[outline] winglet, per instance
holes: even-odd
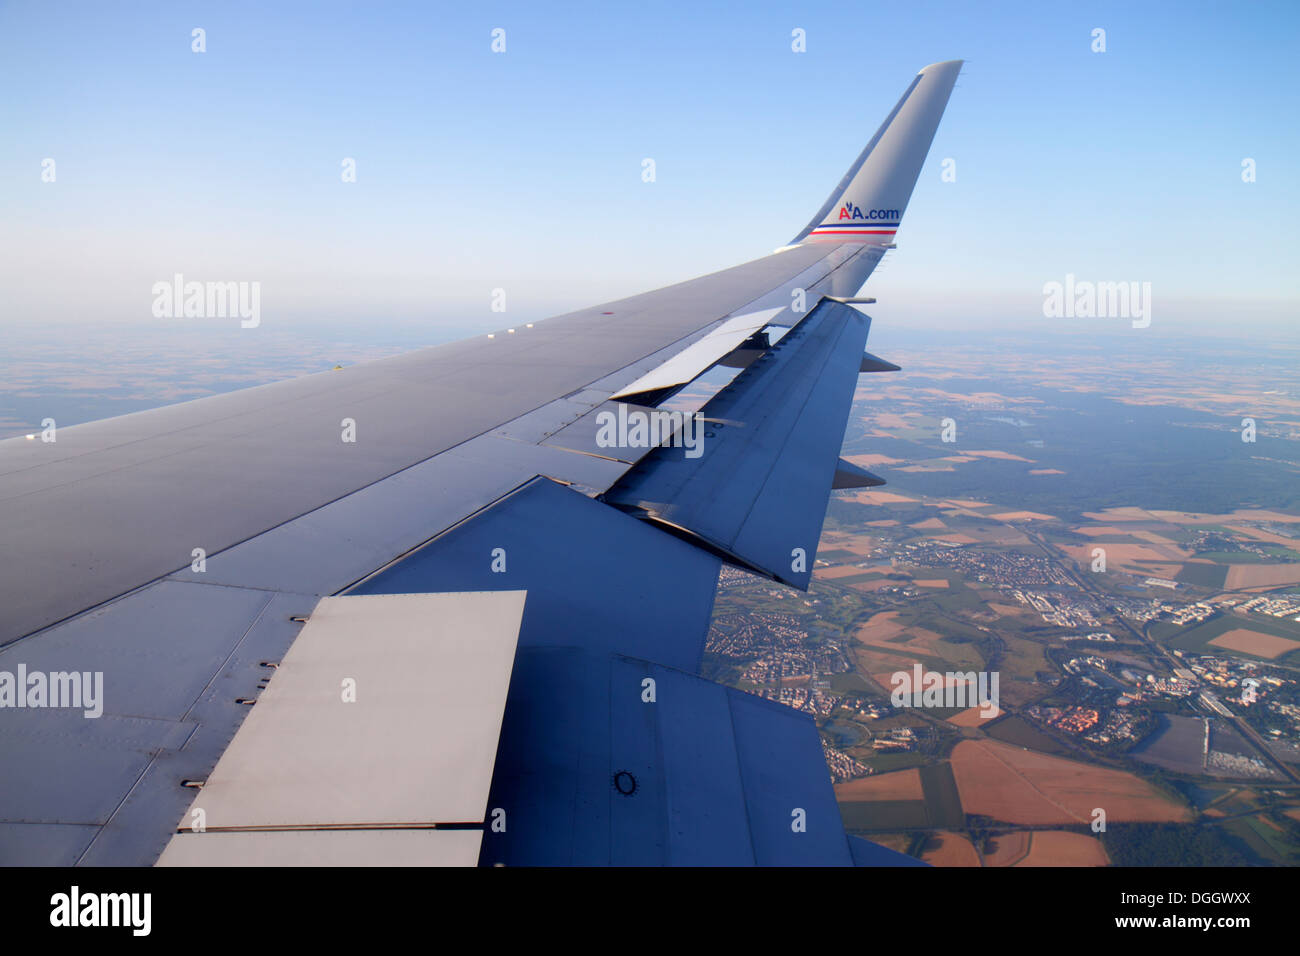
[[[963,62],[954,60],[928,65],[919,72],[887,118],[816,215],[792,243],[816,241],[891,243],[896,233]]]

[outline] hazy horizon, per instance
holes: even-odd
[[[1286,331],[1300,313],[1294,223],[1300,211],[1294,164],[1300,67],[1290,51],[1300,13],[1292,4],[1262,5],[1244,13],[1201,4],[1097,5],[1085,13],[1013,3],[986,11],[954,3],[844,10],[828,5],[748,11],[742,21],[717,10],[576,8],[565,15],[509,3],[484,13],[391,3],[382,19],[338,4],[70,6],[57,21],[33,3],[0,8],[0,75],[13,93],[0,106],[8,143],[0,153],[0,280],[8,300],[0,328],[68,321],[150,324],[153,284],[180,274],[193,281],[260,283],[264,326],[415,321],[469,334],[645,291],[765,255],[791,238],[814,212],[920,67],[940,59],[967,59],[890,256],[867,286],[886,311],[916,327],[955,328],[1041,314],[1045,282],[1150,282],[1155,323],[1212,330],[1228,317],[1238,332]],[[506,314],[490,311],[494,289],[507,292]],[[506,30],[506,52],[492,53],[492,29]],[[204,29],[204,53],[192,52],[192,30]],[[805,32],[807,52],[792,51],[793,30]],[[655,160],[655,181],[642,181],[643,160]],[[1106,52],[1093,52],[1095,29],[1105,30]],[[1255,182],[1242,181],[1245,160],[1255,163]],[[355,161],[355,182],[344,182],[342,165]]]

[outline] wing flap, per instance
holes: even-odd
[[[807,589],[828,498],[839,466],[839,455],[870,320],[853,307],[825,298],[787,335],[704,406],[705,429],[698,457],[691,457],[686,447],[659,447],[625,475],[602,497],[606,502],[675,531],[732,560],[782,582]]]
[[[160,865],[240,862],[273,865],[297,862],[319,843],[325,853],[362,861],[385,849],[361,837],[344,842],[325,834],[339,831],[481,829],[524,604],[523,592],[351,596],[322,599],[212,772],[159,861]],[[478,848],[459,839],[424,843],[417,860],[476,862]],[[266,836],[287,831],[316,833],[315,837]],[[236,840],[212,840],[213,834],[242,833]]]
[[[499,769],[490,803],[504,808],[509,824],[504,831],[484,833],[483,864],[767,866],[772,865],[850,865],[853,861],[813,718],[784,706],[646,661],[617,655],[532,651],[521,655],[519,689],[508,710]]]
[[[485,827],[480,863],[484,865],[837,864],[853,861],[812,717],[697,677],[716,587],[719,559],[627,514],[545,479],[537,479],[353,589],[356,594],[396,594],[441,588],[463,591],[526,589],[527,599],[488,803],[495,826]],[[504,560],[493,568],[494,549]]]

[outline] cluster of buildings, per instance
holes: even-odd
[[[1138,741],[1152,728],[1152,711],[1137,704],[1158,698],[1200,701],[1201,706],[1222,717],[1243,716],[1280,746],[1289,740],[1300,739],[1300,685],[1284,672],[1245,660],[1196,655],[1174,650],[1182,664],[1163,676],[1137,667],[1122,667],[1100,655],[1077,656],[1062,664],[1064,671],[1091,688],[1078,705],[1062,707],[1035,706],[1027,709],[1026,715],[1044,724],[1074,734],[1091,743],[1103,746]],[[1274,772],[1257,757],[1211,752],[1207,738],[1205,769],[1241,776],[1268,777]],[[1113,707],[1106,704],[1113,693]]]
[[[889,730],[873,739],[872,746],[876,751],[907,752],[915,749],[917,745],[916,735],[911,727],[900,727]]]
[[[1229,658],[1184,655],[1175,650],[1183,658],[1188,668],[1201,683],[1220,689],[1222,698],[1206,693],[1213,700],[1212,709],[1225,715],[1236,712],[1272,740],[1282,742],[1300,740],[1300,684],[1286,672],[1272,670],[1256,663]]]
[[[1241,552],[1253,554],[1276,561],[1276,556],[1271,553],[1265,543],[1253,540],[1240,535],[1228,536],[1212,530],[1203,530],[1194,536],[1191,546],[1194,551],[1223,552]]]
[[[1172,604],[1149,598],[1138,598],[1112,595],[1108,599],[1112,611],[1136,622],[1146,622],[1154,620],[1165,614],[1170,614],[1182,607],[1182,604]]]
[[[1236,609],[1238,613],[1255,613],[1279,618],[1292,617],[1295,621],[1300,621],[1300,594],[1284,594],[1257,597],[1240,604]]]
[[[1048,707],[1044,708],[1034,708],[1041,710],[1041,719],[1050,726],[1073,733],[1080,733],[1090,729],[1097,724],[1100,719],[1100,714],[1096,709],[1076,706],[1065,708]]]
[[[1174,609],[1170,619],[1173,624],[1182,625],[1200,622],[1215,614],[1217,609],[1214,605],[1208,602],[1198,602]]]
[[[1101,713],[1098,709],[1084,706],[1056,707],[1033,705],[1025,711],[1026,715],[1048,726],[1073,734],[1080,735],[1087,741],[1099,745],[1134,742],[1140,739],[1138,729],[1140,720],[1133,712],[1118,708],[1111,711],[1103,721]]]
[[[990,551],[956,545],[932,539],[906,543],[897,548],[892,562],[924,567],[939,567],[956,569],[983,583],[999,587],[1074,587],[1072,580],[1056,563],[1043,555],[1013,551]]]
[[[1129,685],[1114,702],[1119,706],[1126,706],[1154,697],[1185,698],[1195,693],[1198,679],[1195,673],[1185,668],[1178,668],[1170,675],[1157,675],[1153,673],[1140,673],[1127,667],[1119,668],[1117,675],[1115,665],[1106,658],[1098,655],[1072,658],[1063,665],[1066,672],[1073,675],[1083,676],[1087,671],[1100,672],[1110,679],[1112,688],[1116,680]],[[1100,686],[1097,682],[1084,677],[1091,686]]]
[[[1252,662],[1234,659],[1208,656],[1190,657],[1175,650],[1176,655],[1183,657],[1186,667],[1178,670],[1190,672],[1194,679],[1226,691],[1238,691],[1227,696],[1240,696],[1241,681],[1250,678],[1258,682],[1255,697],[1263,698],[1266,686],[1281,687],[1284,681],[1275,676],[1257,676],[1258,665]]]
[[[820,673],[827,674],[844,672],[850,669],[850,663],[840,642],[833,639],[812,641],[804,624],[795,615],[765,611],[755,611],[744,614],[723,616],[714,621],[706,647],[707,652],[734,660],[751,662],[745,673],[745,679],[760,683]]]
[[[1194,675],[1187,673],[1182,677],[1177,669],[1173,676],[1158,677],[1153,674],[1146,675],[1146,685],[1153,695],[1179,698],[1191,696],[1196,690],[1196,681]],[[1136,699],[1143,699],[1139,694]]]
[[[1062,665],[1065,672],[1071,675],[1082,675],[1089,667],[1105,672],[1109,667],[1109,662],[1103,657],[1095,655],[1090,655],[1083,657],[1076,657],[1067,661]]]
[[[869,775],[873,772],[871,768],[853,758],[849,755],[823,744],[824,756],[834,782],[841,782]]]
[[[843,673],[850,669],[850,664],[842,647],[838,641],[828,639],[812,646],[801,642],[798,646],[774,648],[751,662],[741,675],[742,679],[757,684],[777,683],[787,679],[807,677],[814,681],[817,674]]]
[[[1267,734],[1274,738],[1286,737],[1293,740],[1300,736],[1300,705],[1285,702],[1274,699],[1267,702],[1266,708],[1282,720],[1290,724],[1290,732],[1280,727],[1275,726],[1267,729]]]
[[[1012,550],[991,551],[930,539],[899,543],[888,541],[891,566],[950,568],[1010,595],[1039,614],[1045,623],[1074,631],[1058,639],[1092,645],[1071,648],[1076,655],[1062,665],[1066,678],[1042,679],[1051,685],[1073,688],[1061,706],[1032,705],[1023,713],[1039,724],[1107,749],[1134,744],[1159,725],[1157,711],[1171,709],[1157,700],[1195,702],[1224,717],[1242,715],[1277,746],[1300,737],[1300,684],[1284,671],[1232,657],[1210,657],[1174,650],[1179,664],[1168,674],[1153,674],[1154,661],[1128,658],[1126,666],[1102,648],[1125,641],[1102,628],[1112,612],[1134,622],[1168,620],[1179,627],[1197,624],[1224,610],[1300,620],[1300,593],[1263,595],[1242,601],[1226,596],[1184,604],[1173,595],[1177,582],[1149,579],[1148,586],[1167,589],[1167,594],[1142,593],[1130,585],[1102,597],[1082,588],[1049,557]],[[717,617],[706,650],[744,667],[740,677],[758,695],[817,717],[819,725],[842,708],[860,723],[896,715],[886,703],[832,692],[827,676],[854,670],[846,639],[830,631],[824,638],[796,599],[810,606],[823,603],[794,596],[785,588],[774,588],[770,596],[792,599],[783,608],[763,599],[767,591],[751,590],[760,608]],[[1247,777],[1269,778],[1273,771],[1257,757],[1211,750],[1208,735],[1202,756],[1207,770]],[[915,751],[920,744],[914,728],[873,729],[870,747],[879,753]],[[833,779],[839,782],[871,774],[871,769],[850,755],[824,744],[825,757]],[[882,583],[874,597],[908,600],[922,593],[912,583]],[[753,575],[730,568],[722,570],[721,587],[757,584]],[[1242,702],[1247,687],[1252,697]]]
[[[711,628],[706,647],[707,652],[724,657],[741,660],[752,658],[757,650],[775,644],[780,647],[801,647],[808,634],[800,625],[797,618],[792,615],[757,612],[753,614],[729,615],[716,619]]]
[[[1123,743],[1136,742],[1139,738],[1137,717],[1131,712],[1117,709],[1111,712],[1104,723],[1091,733],[1085,735],[1085,739],[1094,744],[1105,745],[1118,742]]]
[[[863,716],[870,720],[880,719],[880,718],[894,715],[892,708],[880,703],[864,700],[851,701],[845,700],[844,705],[852,710],[859,716]]]
[[[1091,599],[1083,595],[1066,595],[1053,592],[1052,594],[1012,587],[1011,594],[1022,604],[1028,605],[1038,612],[1044,622],[1057,626],[1075,628],[1096,627],[1101,624],[1096,615],[1096,608]]]
[[[1209,752],[1206,761],[1206,769],[1239,777],[1271,778],[1276,776],[1275,771],[1260,758],[1237,754],[1231,754],[1216,750]]]
[[[841,704],[841,697],[820,688],[800,687],[787,687],[775,688],[767,687],[754,691],[758,696],[779,702],[794,709],[810,713],[819,717],[828,717]]]
[[[918,597],[921,593],[919,589],[911,586],[891,585],[887,585],[878,589],[876,593],[879,595],[886,595],[897,598],[913,598]]]
[[[1158,587],[1170,590],[1177,590],[1180,586],[1177,581],[1155,577],[1146,577],[1143,582],[1147,587]]]

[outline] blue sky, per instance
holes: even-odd
[[[7,300],[0,323],[80,321],[148,325],[152,283],[167,278],[261,281],[263,323],[419,323],[448,334],[503,324],[489,309],[492,288],[506,288],[511,320],[533,318],[668,284],[771,252],[804,226],[921,65],[953,57],[967,60],[889,261],[869,284],[882,319],[935,328],[1041,322],[1042,284],[1071,272],[1083,279],[1151,281],[1154,321],[1198,329],[1225,321],[1262,333],[1294,328],[1300,296],[1296,252],[1300,6],[1179,4],[646,4],[24,3],[0,4],[0,281]],[[207,53],[191,53],[191,28],[206,29]],[[355,157],[358,182],[341,183],[340,162]],[[506,29],[506,54],[490,52],[492,28]],[[1258,182],[1241,182],[1242,158],[1257,160]],[[955,158],[957,182],[940,182],[940,161]],[[39,181],[43,158],[56,159],[57,182]],[[1090,51],[1093,28],[1106,29],[1107,52]],[[792,29],[806,30],[807,53],[791,52]],[[640,181],[644,157],[656,160],[657,182]]]

